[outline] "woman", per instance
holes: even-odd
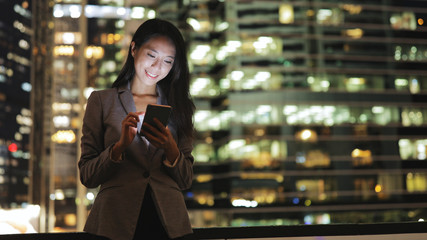
[[[113,240],[148,239],[172,239],[191,234],[192,230],[183,196],[181,191],[187,189],[191,186],[193,174],[193,158],[192,154],[193,132],[193,121],[194,105],[189,94],[189,73],[184,40],[178,29],[168,21],[153,19],[145,22],[136,30],[130,45],[127,60],[111,89],[93,92],[89,98],[83,122],[83,133],[81,145],[82,153],[78,164],[81,182],[88,188],[101,187],[88,217],[84,230],[97,235],[105,236]],[[144,125],[138,134],[139,116],[144,113],[148,104],[171,105],[172,113],[166,128],[156,119],[156,126]]]

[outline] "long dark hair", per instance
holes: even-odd
[[[176,51],[173,67],[165,78],[157,83],[166,97],[168,104],[172,106],[172,120],[177,126],[178,134],[182,134],[193,137],[194,128],[192,119],[195,109],[195,107],[189,92],[190,76],[187,58],[187,52],[185,42],[181,33],[173,24],[167,21],[159,19],[150,19],[141,24],[134,34],[132,41],[135,42],[135,49],[137,49],[152,38],[158,36],[164,36],[170,39],[174,44]],[[130,45],[126,61],[112,87],[115,88],[126,84],[132,80],[135,74],[134,59],[131,54],[131,47]]]

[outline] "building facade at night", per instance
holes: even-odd
[[[186,193],[195,226],[235,226],[419,221],[425,219],[426,169],[426,83],[427,78],[424,66],[427,59],[425,16],[427,9],[418,1],[401,2],[397,1],[348,1],[344,3],[332,1],[196,1],[190,6],[187,20],[194,28],[191,56],[194,64],[192,93],[199,104],[195,119],[199,136],[194,153],[197,161],[195,167],[196,176],[192,191]]]
[[[8,208],[19,207],[28,202],[28,189],[30,181],[29,174],[30,144],[30,134],[32,124],[30,106],[31,76],[31,58],[32,16],[31,5],[29,1],[2,1],[0,11],[0,208]]]
[[[81,187],[77,173],[81,120],[87,96],[92,90],[110,87],[125,60],[132,34],[142,21],[155,17],[169,19],[181,29],[188,43],[190,67],[192,75],[191,92],[197,107],[194,118],[197,138],[194,146],[195,176],[192,188],[184,192],[193,227],[395,222],[418,221],[427,218],[425,199],[427,192],[427,72],[424,67],[427,61],[427,28],[424,22],[427,18],[427,6],[420,1],[348,1],[306,0],[302,1],[192,0],[132,1],[118,0],[58,1],[35,1],[33,17],[22,0],[14,12],[19,24],[2,18],[0,57],[0,167],[1,207],[12,207],[27,202],[40,205],[40,231],[75,231],[81,229],[97,191]],[[31,48],[25,48],[25,42],[33,44],[33,86],[28,86],[30,71],[25,63],[30,61]],[[30,142],[26,129],[31,127],[30,112],[33,120],[33,137]],[[32,16],[34,26],[44,26],[29,32]],[[31,111],[29,107],[29,91],[33,94]],[[32,173],[31,181],[28,177],[28,166]],[[32,163],[22,166],[30,158]],[[33,150],[29,157],[29,144]]]

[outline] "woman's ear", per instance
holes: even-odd
[[[133,40],[131,43],[131,54],[133,58],[135,54],[135,43]]]

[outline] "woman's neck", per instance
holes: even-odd
[[[130,88],[132,95],[137,96],[157,96],[156,85],[150,86],[145,85],[141,83],[138,83],[138,81],[132,81],[130,87]]]

